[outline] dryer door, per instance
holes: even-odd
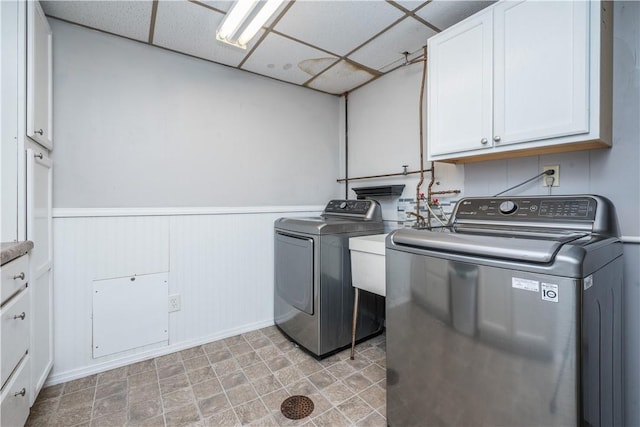
[[[296,308],[310,315],[314,314],[313,294],[314,258],[314,241],[311,237],[287,235],[276,232],[275,241],[275,281],[276,293],[286,302]]]

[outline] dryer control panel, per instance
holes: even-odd
[[[331,200],[327,205],[323,213],[323,216],[347,216],[351,218],[360,218],[363,220],[379,220],[381,217],[381,209],[379,203],[373,200]]]

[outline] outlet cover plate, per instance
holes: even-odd
[[[544,172],[550,169],[554,170],[553,178],[553,182],[552,187],[559,187],[560,178],[559,173],[560,166],[558,165],[545,165],[542,172]],[[542,183],[543,187],[548,187],[547,179],[549,178],[550,180],[550,176],[544,175],[542,177]]]
[[[181,310],[181,297],[178,293],[174,295],[170,295],[168,301],[168,310],[169,312],[173,312]]]

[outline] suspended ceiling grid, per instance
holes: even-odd
[[[92,0],[88,1],[41,1],[42,7],[48,16],[173,51],[328,93],[339,95],[357,88],[405,64],[405,52],[409,52],[408,61],[419,56],[428,38],[493,3],[489,0],[474,1],[440,0],[425,1],[339,0],[313,1],[309,0],[285,1],[274,16],[263,28],[245,50],[216,41],[215,31],[232,5],[232,1],[197,1],[175,0],[113,1]]]

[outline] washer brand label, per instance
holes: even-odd
[[[538,281],[519,278],[512,277],[512,288],[514,288],[534,292],[539,292],[539,283]]]
[[[542,292],[542,300],[554,302],[558,303],[558,298],[559,292],[557,284],[543,283],[541,284]]]
[[[592,275],[590,275],[584,279],[584,289],[585,291],[589,289],[589,288],[593,286],[593,279]]]

